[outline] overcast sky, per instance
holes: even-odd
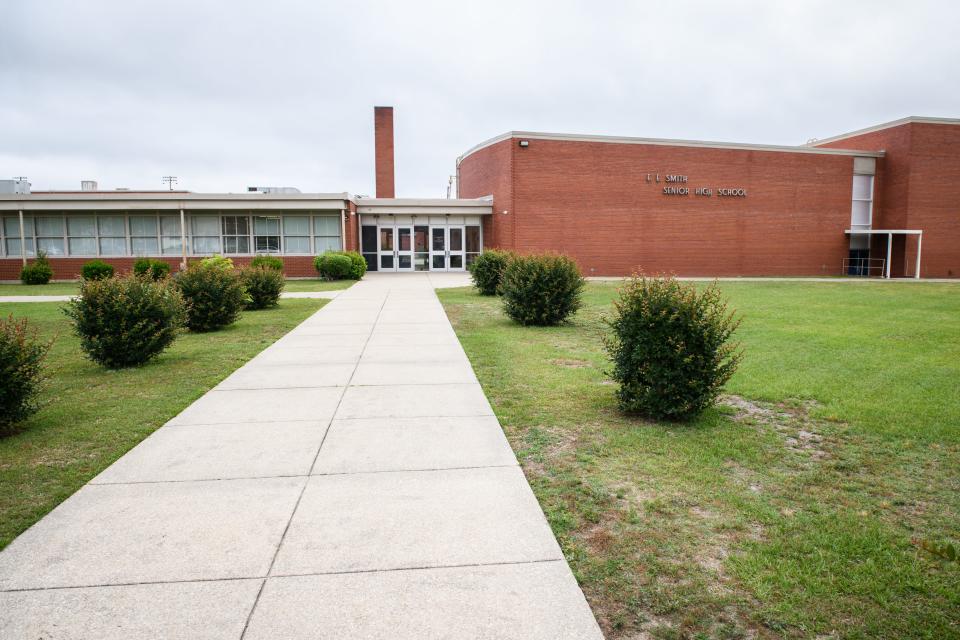
[[[817,2],[621,2],[505,1],[416,3],[407,1],[271,2],[4,0],[0,20],[0,178],[28,175],[34,189],[78,188],[81,179],[97,179],[101,187],[162,188],[161,175],[178,175],[182,189],[241,192],[249,185],[295,186],[306,192],[373,193],[373,105],[395,106],[397,196],[442,197],[457,156],[481,141],[512,129],[783,144],[795,144],[911,115],[960,117],[960,3],[911,1]]]

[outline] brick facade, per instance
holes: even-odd
[[[575,258],[586,275],[624,275],[636,271],[694,276],[810,276],[841,275],[843,260],[848,254],[854,156],[774,150],[531,138],[517,134],[465,155],[459,163],[459,197],[469,198],[494,195],[494,214],[485,233],[485,244],[524,252],[557,251]],[[887,158],[878,158],[873,228],[924,228],[922,275],[926,277],[960,276],[960,221],[955,204],[960,198],[960,127],[953,125],[912,125],[909,135],[895,128],[858,146],[846,138],[832,147],[871,151],[887,150]],[[916,240],[894,238],[893,276],[911,274]],[[874,255],[885,257],[886,236],[874,238]],[[690,195],[664,195],[664,186],[688,187]],[[746,197],[718,195],[723,187],[746,189]],[[666,175],[688,176],[688,183],[663,183]],[[713,188],[713,196],[695,195],[698,187]]]

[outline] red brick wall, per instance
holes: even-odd
[[[634,270],[708,276],[767,275],[839,275],[850,244],[845,234],[850,218],[853,158],[848,156],[692,147],[530,139],[528,148],[519,148],[517,138],[490,146],[466,157],[460,165],[461,197],[473,197],[494,193],[493,245],[524,251],[559,251],[575,257],[586,275],[625,275]],[[688,175],[690,196],[669,196],[661,193],[665,183],[646,183],[647,173]],[[741,187],[747,190],[747,198],[718,197],[718,187]],[[694,189],[701,186],[714,188],[713,197],[695,196]]]
[[[375,164],[376,198],[395,198],[394,173],[394,146],[393,107],[375,107]]]
[[[876,196],[873,228],[878,229],[919,229],[924,231],[921,255],[921,277],[960,277],[960,126],[950,124],[906,123],[902,125],[823,144],[822,146],[859,149],[868,148],[886,150],[885,158],[878,165],[878,182],[881,186]],[[917,242],[913,236],[894,242],[893,275],[914,274]]]
[[[50,263],[54,271],[54,280],[69,280],[79,277],[81,267],[84,263],[89,262],[92,258],[49,258]],[[283,258],[285,275],[289,277],[312,277],[317,275],[313,265],[313,256],[285,256]],[[0,280],[19,280],[22,263],[20,259],[0,259]],[[118,273],[132,271],[133,265],[137,258],[127,257],[120,258],[102,258],[102,260],[114,266]],[[253,257],[230,257],[237,267],[248,266]],[[174,272],[179,269],[179,258],[164,258]]]
[[[345,212],[344,229],[345,236],[344,239],[344,249],[350,251],[355,251],[359,252],[359,216],[356,212],[356,204],[351,201],[347,203],[348,208]]]

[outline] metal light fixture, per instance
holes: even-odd
[[[529,141],[527,140],[521,140],[519,141],[519,145],[521,148],[525,148],[529,146]]]

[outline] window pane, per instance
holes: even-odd
[[[83,256],[94,256],[97,254],[96,243],[96,239],[83,237],[76,238],[69,238],[68,243],[70,255]]]
[[[293,253],[306,254],[310,254],[310,245],[309,236],[284,236],[284,251],[289,254]]]
[[[126,239],[113,237],[107,238],[101,237],[99,241],[100,243],[100,254],[108,256],[119,256],[126,255]]]
[[[279,252],[279,236],[255,236],[255,249],[258,253],[262,252],[273,253]]]
[[[219,236],[220,232],[219,216],[192,216],[191,221],[192,232],[194,236]]]
[[[318,216],[314,218],[314,234],[320,236],[340,236],[340,221],[338,216]]]
[[[858,226],[865,226],[870,225],[870,209],[871,203],[867,201],[853,201],[852,204],[851,225]]]
[[[156,217],[150,216],[131,216],[129,220],[130,228],[130,232],[132,236],[157,236],[157,221]]]
[[[179,236],[175,237],[163,237],[161,242],[162,246],[162,254],[171,254],[180,255],[182,250],[181,238]]]
[[[161,234],[167,236],[174,236],[181,237],[180,219],[179,216],[161,216],[160,218]]]
[[[247,216],[223,216],[223,233],[226,235],[249,235],[249,224]]]
[[[249,238],[245,236],[229,236],[224,238],[224,249],[226,253],[237,254],[245,254],[250,252]]]
[[[480,252],[480,226],[466,226],[466,252],[476,253]]]
[[[51,256],[60,256],[64,255],[64,244],[62,238],[37,238],[37,244],[38,250],[44,251]],[[95,245],[94,247],[92,253],[86,255],[91,255],[95,254]]]
[[[158,243],[156,239],[147,237],[145,238],[132,238],[133,254],[139,256],[152,255],[156,255],[159,253],[158,248]]]
[[[9,256],[21,256],[20,249],[20,242],[19,238],[6,238],[6,254]],[[27,256],[34,256],[33,241],[29,237],[26,241],[27,249]]]
[[[99,236],[125,237],[126,233],[125,225],[123,216],[98,216]]]
[[[341,248],[339,237],[317,237],[315,240],[315,250],[317,254],[332,250],[337,251]]]
[[[432,243],[432,250],[437,251],[445,251],[445,229],[443,228],[434,227],[431,231]]]
[[[95,220],[93,217],[77,217],[69,216],[67,219],[67,231],[69,236],[76,237],[92,237],[96,235]]]
[[[59,216],[57,217],[40,217],[36,219],[36,225],[37,235],[48,236],[62,236],[64,228],[63,223],[63,218]],[[88,221],[92,232],[88,235],[93,235],[92,230],[93,218],[80,218],[81,221]]]
[[[4,219],[4,236],[12,238],[20,238],[19,217],[8,217]],[[24,236],[28,238],[33,236],[33,219],[24,215]]]
[[[278,218],[270,218],[259,216],[254,218],[254,231],[255,235],[280,235],[280,222]]]
[[[872,199],[872,190],[873,176],[861,175],[854,175],[853,180],[853,199],[869,200]]]
[[[306,236],[310,234],[310,228],[309,217],[305,216],[285,216],[283,219],[283,226],[284,234],[294,236]]]
[[[193,252],[197,254],[201,254],[216,253],[220,252],[220,239],[218,236],[214,237],[206,236],[193,236]]]

